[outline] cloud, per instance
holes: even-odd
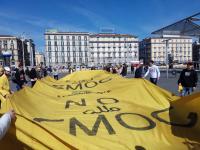
[[[25,35],[26,38],[32,38],[35,42],[38,49],[42,48],[43,50],[44,48],[44,35],[45,29],[50,28],[55,28],[61,31],[82,31],[93,32],[91,29],[83,28],[80,26],[75,25],[66,23],[59,22],[52,19],[46,19],[41,17],[33,16],[29,16],[17,14],[14,14],[10,12],[9,13],[5,12],[0,12],[1,21],[0,28],[0,34],[9,34],[17,36],[21,36],[23,32],[27,33]]]

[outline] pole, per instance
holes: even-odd
[[[23,63],[23,68],[25,71],[25,62],[24,49],[24,40],[22,36],[22,51]]]
[[[165,40],[166,42],[166,70],[167,80],[168,78],[168,51],[169,39]]]

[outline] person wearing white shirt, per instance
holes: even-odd
[[[0,119],[0,140],[4,137],[10,126],[11,122],[11,121],[16,119],[16,116],[14,110],[10,110],[10,111],[4,114]]]
[[[144,79],[149,73],[150,75],[150,82],[151,82],[156,85],[158,80],[159,80],[160,76],[160,72],[158,66],[154,65],[154,61],[152,59],[149,64],[149,67],[145,75],[144,74]]]

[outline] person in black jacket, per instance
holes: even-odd
[[[190,61],[188,64],[187,62],[187,68],[182,70],[182,71],[179,78],[178,83],[179,84],[181,84],[183,88],[181,96],[184,96],[188,94],[191,94],[196,86],[197,86],[198,77],[197,72],[193,69],[193,65]]]
[[[135,73],[135,78],[142,78],[143,76],[143,64],[141,63],[140,62],[136,68]]]
[[[121,74],[123,77],[127,75],[127,66],[128,68],[127,64],[124,63],[123,65]]]
[[[25,73],[23,67],[24,66],[19,65],[19,67],[15,69],[15,83],[17,84],[17,88],[16,86],[17,90],[18,90],[22,89],[25,85],[27,82],[25,77]]]
[[[37,73],[35,67],[33,67],[33,69],[32,67],[29,75],[31,80],[31,86],[33,87],[37,80]]]

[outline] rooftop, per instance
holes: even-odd
[[[130,34],[124,34],[110,33],[100,33],[96,34],[91,34],[90,37],[136,37],[134,38],[138,37]]]
[[[0,37],[12,37],[17,38],[15,36],[9,35],[0,35]]]

